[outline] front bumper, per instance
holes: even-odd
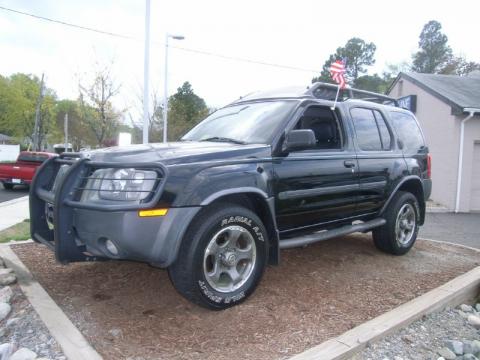
[[[138,216],[138,209],[154,208],[158,203],[167,173],[166,168],[160,164],[118,164],[93,162],[87,159],[68,159],[64,157],[50,159],[44,163],[35,176],[30,191],[31,238],[50,247],[55,253],[57,260],[62,263],[81,261],[91,261],[107,259],[126,259],[147,262],[158,267],[167,267],[175,260],[185,229],[201,207],[170,208],[166,216],[143,218]],[[79,192],[90,170],[103,167],[129,167],[155,169],[163,176],[163,180],[157,184],[154,194],[147,202],[135,205],[127,204],[92,204],[79,201]],[[54,189],[54,182],[61,165],[70,166]],[[106,245],[108,239],[117,247],[117,253],[110,252]]]

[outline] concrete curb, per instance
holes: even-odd
[[[366,345],[380,339],[409,324],[425,315],[442,309],[448,306],[456,306],[460,304],[474,300],[480,291],[480,266],[468,272],[427,293],[408,302],[388,312],[362,324],[338,336],[293,357],[289,360],[333,360],[348,359],[366,347]]]
[[[7,206],[18,203],[24,201],[28,200],[29,196],[30,195],[28,195],[18,198],[3,202],[0,203],[0,207]]]
[[[94,349],[43,288],[33,277],[31,273],[16,255],[9,246],[2,246],[0,249],[0,255],[5,261],[8,267],[12,268],[17,276],[18,282],[22,290],[52,335],[60,345],[67,358],[71,360],[101,360],[102,358]]]
[[[425,238],[418,238],[417,240],[433,242],[434,243],[443,244],[456,247],[462,248],[473,251],[478,252],[480,252],[480,249],[474,248],[466,245],[455,243],[450,242],[446,241],[436,240]]]

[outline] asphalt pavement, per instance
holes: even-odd
[[[6,190],[4,189],[2,184],[0,182],[0,203],[18,198],[29,195],[28,194],[28,187],[22,186],[17,186],[12,190]]]
[[[456,243],[480,249],[480,213],[466,213],[462,214],[446,213],[427,213],[425,225],[420,228],[419,237],[429,239],[445,241]]]

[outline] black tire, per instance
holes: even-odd
[[[256,214],[246,208],[233,204],[219,203],[203,210],[192,223],[183,239],[176,261],[168,269],[169,277],[177,291],[186,298],[196,304],[214,310],[221,310],[240,303],[253,293],[263,274],[268,254],[267,233],[263,224]],[[239,260],[239,256],[231,255],[248,249],[255,254],[253,260]],[[236,283],[226,270],[228,266],[238,274],[242,274],[244,278]],[[222,280],[232,283],[232,292],[228,289],[221,291],[220,285],[214,282]],[[230,247],[232,243],[248,242],[249,246],[244,250],[235,246]],[[217,269],[220,274],[219,279],[215,280],[208,274],[217,273]],[[219,252],[215,255],[211,255],[212,247]],[[241,235],[234,240],[234,232]],[[224,263],[220,260],[233,262],[229,265]],[[241,273],[242,269],[250,269]],[[240,288],[233,289],[236,285]],[[234,249],[228,251],[224,249]],[[230,260],[225,260],[227,256]]]
[[[418,223],[420,215],[418,200],[413,194],[408,192],[398,191],[392,199],[384,215],[387,222],[383,226],[373,230],[373,238],[375,246],[380,250],[386,253],[394,255],[404,255],[412,248],[417,238],[419,227]],[[401,210],[404,215],[409,209],[413,212],[414,220],[413,227],[410,221],[407,221],[402,230],[402,220],[399,218]],[[399,219],[399,227],[397,230],[397,219]],[[408,231],[408,236],[405,235]]]
[[[5,190],[12,190],[14,186],[13,184],[7,183],[3,183],[3,186]]]

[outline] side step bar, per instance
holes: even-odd
[[[281,249],[285,249],[304,246],[317,242],[329,239],[336,237],[345,235],[356,232],[364,232],[383,225],[386,223],[386,220],[382,218],[377,218],[366,222],[353,225],[347,225],[336,229],[314,233],[312,234],[281,240],[279,241],[279,245]]]

